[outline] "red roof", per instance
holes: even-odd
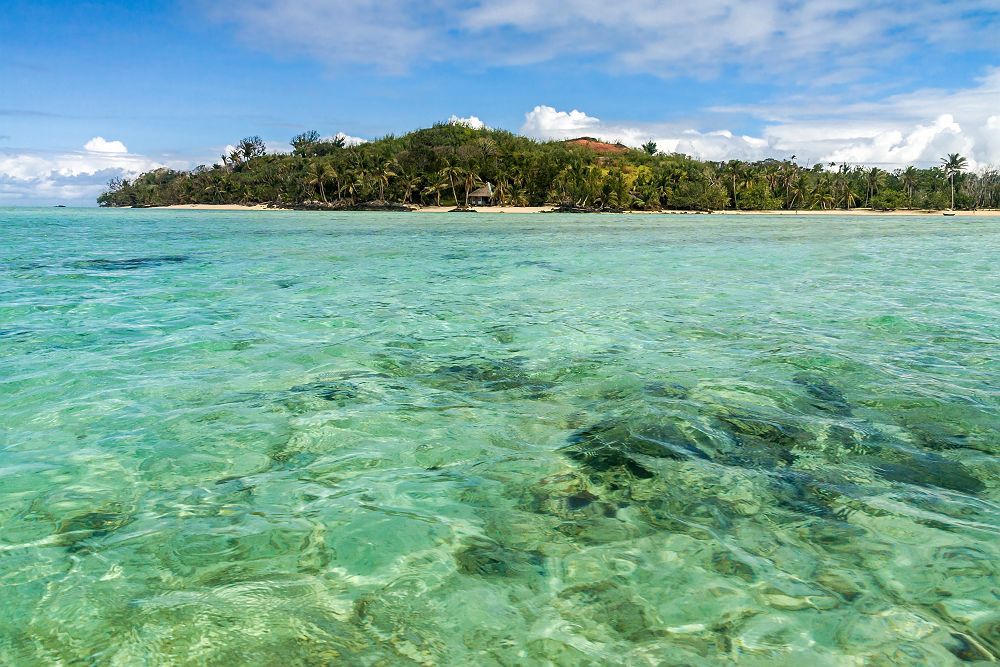
[[[627,152],[631,149],[621,144],[614,144],[603,142],[591,137],[583,137],[564,141],[564,143],[568,145],[584,147],[599,153],[613,153],[617,154]]]

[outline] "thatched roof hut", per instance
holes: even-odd
[[[469,204],[472,206],[491,206],[493,202],[494,193],[492,184],[488,182],[485,185],[469,193]]]

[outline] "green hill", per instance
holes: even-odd
[[[270,204],[283,207],[344,208],[367,205],[404,204],[466,206],[469,193],[489,182],[493,187],[494,204],[513,206],[559,204],[583,209],[610,210],[824,209],[866,207],[881,209],[949,207],[953,175],[957,208],[1000,208],[1000,176],[995,170],[972,175],[945,168],[886,170],[847,165],[815,165],[809,169],[787,160],[706,162],[683,155],[659,153],[654,142],[636,150],[587,138],[562,142],[540,142],[502,130],[472,128],[459,124],[438,124],[432,127],[348,147],[342,139],[323,139],[315,131],[294,136],[287,154],[267,154],[259,137],[246,138],[216,164],[185,171],[158,169],[131,179],[114,179],[97,201],[101,206],[159,206],[175,204]]]

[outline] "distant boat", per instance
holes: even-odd
[[[55,205],[56,208],[66,208],[66,206],[61,204],[59,205]]]
[[[954,212],[943,212],[943,215],[946,216],[951,217],[956,215],[956,213]]]

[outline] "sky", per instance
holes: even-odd
[[[1000,164],[1000,0],[423,0],[199,0],[106,2],[4,0],[0,21],[0,205],[91,205],[110,177],[130,177],[155,167],[186,168],[216,162],[226,147],[251,134],[263,137],[272,151],[287,151],[289,137],[308,129],[363,141],[456,118],[550,140],[588,135],[636,146],[652,138],[662,150],[713,160],[791,158],[804,165],[835,162],[895,168],[905,164],[934,165],[947,153],[960,152],[974,168]]]

